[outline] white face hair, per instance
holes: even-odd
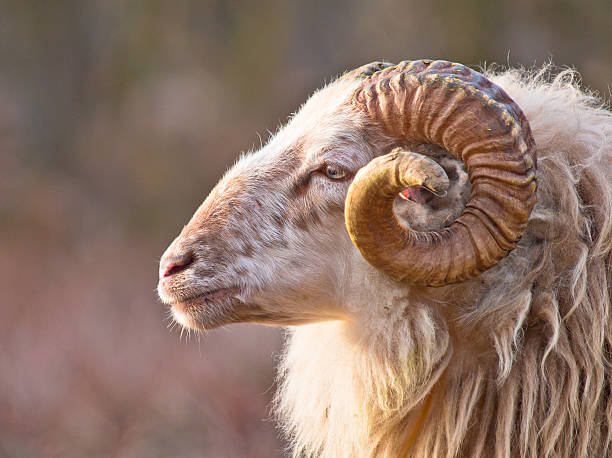
[[[363,280],[355,275],[355,267],[372,270],[352,244],[344,226],[344,200],[354,174],[376,154],[360,124],[362,118],[345,103],[354,88],[354,82],[338,81],[312,96],[300,111],[261,150],[243,156],[217,185],[162,257],[158,293],[163,302],[171,305],[174,318],[185,327],[207,329],[235,322],[253,322],[277,325],[291,325],[346,317],[351,312],[345,305],[350,301],[352,282]]]

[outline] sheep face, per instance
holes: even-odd
[[[363,291],[363,284],[379,286],[385,274],[401,283],[437,287],[472,280],[511,252],[524,231],[536,198],[535,147],[529,126],[519,107],[498,87],[479,74],[461,65],[443,61],[404,61],[396,66],[374,62],[349,73],[313,96],[287,126],[261,150],[240,160],[215,188],[164,255],[160,267],[159,296],[172,306],[176,320],[189,327],[208,328],[239,321],[284,325],[345,318],[353,299],[350,290]],[[426,212],[421,232],[397,220],[394,202],[398,194],[415,185],[454,195],[447,171],[433,160],[417,154],[394,152],[371,161],[397,144],[423,146],[440,150],[439,163],[444,164],[444,149],[456,160],[465,164],[473,190],[461,215],[455,219],[465,192],[456,192],[449,211]],[[409,287],[387,283],[385,288],[374,287],[369,290],[394,293]]]
[[[360,115],[346,103],[355,83],[338,81],[314,95],[283,129],[261,150],[241,158],[212,191],[162,257],[158,293],[163,302],[171,305],[174,318],[185,327],[205,329],[236,322],[254,322],[277,325],[288,325],[342,318],[348,313],[345,306],[355,266],[376,272],[363,260],[348,237],[344,224],[344,203],[348,187],[355,173],[374,156],[372,143],[365,136]]]

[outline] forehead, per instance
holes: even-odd
[[[256,173],[263,173],[264,170],[297,169],[304,165],[315,161],[325,154],[337,148],[363,143],[359,115],[350,102],[352,94],[359,84],[357,80],[338,80],[314,93],[308,100],[270,140],[264,147],[257,151],[243,156],[231,170],[229,174],[242,173],[249,175]]]
[[[358,132],[358,124],[355,110],[351,102],[351,97],[359,83],[358,81],[350,81],[338,80],[333,83],[315,92],[292,118],[289,123],[278,132],[274,141],[281,147],[296,144],[300,145],[304,154],[315,154],[321,150],[333,148],[338,145],[344,144]]]

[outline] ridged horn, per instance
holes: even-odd
[[[398,154],[375,159],[359,171],[349,189],[345,205],[346,226],[353,242],[368,262],[398,280],[426,286],[440,286],[474,278],[498,262],[513,250],[525,230],[529,216],[536,200],[536,148],[528,122],[518,105],[500,88],[479,73],[460,64],[443,61],[403,61],[395,66],[373,63],[350,72],[345,77],[364,78],[363,82],[354,94],[353,102],[384,135],[406,143],[429,143],[439,145],[464,163],[471,183],[471,196],[462,213],[450,226],[439,231],[419,232],[406,227],[393,212],[393,201],[409,182],[416,182],[409,175],[415,173],[415,168],[407,165],[412,156]]]

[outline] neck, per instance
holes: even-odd
[[[449,456],[606,456],[609,452],[602,434],[606,434],[608,421],[605,408],[609,394],[604,387],[609,381],[602,368],[590,373],[571,359],[571,352],[563,341],[552,348],[545,332],[539,327],[525,327],[520,353],[514,355],[510,370],[491,361],[505,358],[504,351],[496,349],[475,356],[460,347],[441,319],[425,307],[410,305],[411,313],[399,321],[391,320],[377,332],[363,323],[347,321],[329,322],[293,328],[283,361],[276,407],[294,448],[296,456],[380,456],[384,457]]]
[[[289,426],[289,434],[294,442],[296,453],[319,456],[359,456],[380,455],[397,456],[399,449],[389,447],[404,443],[409,449],[418,442],[419,430],[430,422],[429,412],[437,401],[435,395],[445,382],[443,376],[453,353],[447,328],[440,316],[424,305],[413,304],[408,312],[396,306],[379,309],[385,313],[385,319],[372,316],[362,321],[337,321],[293,328],[281,369],[282,379],[277,398],[277,409],[284,424]]]

